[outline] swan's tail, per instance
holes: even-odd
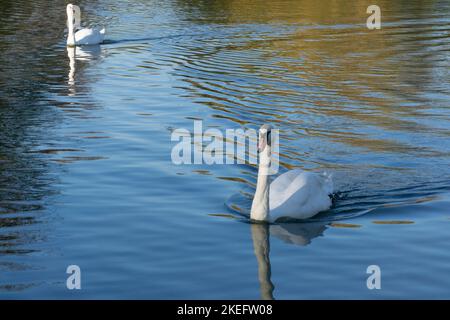
[[[332,178],[332,174],[327,172],[323,172],[321,175],[322,179],[322,186],[327,193],[328,194],[330,195],[333,194],[334,190],[334,184]]]

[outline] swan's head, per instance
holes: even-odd
[[[263,151],[267,148],[268,149],[270,148],[272,143],[271,142],[272,137],[271,135],[272,127],[267,124],[263,124],[259,130],[258,150],[258,152],[262,152]]]
[[[74,12],[73,6],[72,4],[68,4],[66,8],[66,12],[68,17],[69,17],[73,16],[73,12]]]

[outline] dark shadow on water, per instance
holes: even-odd
[[[103,41],[102,45],[110,45],[126,43],[148,43],[153,41],[164,40],[169,40],[187,37],[192,37],[200,35],[198,34],[179,34],[177,35],[172,35],[156,37],[147,37],[137,38],[121,39],[115,40],[111,39],[107,39]]]

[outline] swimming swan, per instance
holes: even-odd
[[[93,28],[81,28],[81,15],[80,8],[77,6],[72,4],[68,4],[66,8],[67,16],[68,33],[67,42],[67,46],[90,45],[94,45],[99,44],[104,41],[105,32],[105,28],[101,29]]]
[[[263,125],[259,131],[259,137],[258,150],[260,157],[256,190],[251,209],[251,219],[255,220],[273,222],[282,217],[298,219],[306,219],[330,208],[332,203],[329,196],[333,191],[333,183],[330,175],[307,172],[299,169],[291,170],[279,176],[269,185],[269,176],[271,160],[271,127],[268,125]]]

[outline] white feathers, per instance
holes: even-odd
[[[333,191],[333,186],[331,176],[304,171],[299,169],[295,169],[287,172],[277,177],[270,185],[269,195],[270,221],[274,221],[279,218],[286,217],[298,219],[304,219],[309,218],[322,211],[330,209],[332,202],[329,196]]]

